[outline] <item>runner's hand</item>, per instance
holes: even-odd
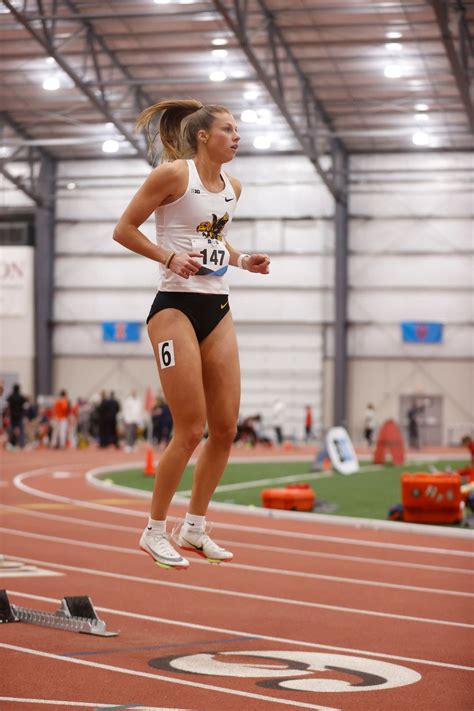
[[[201,257],[200,252],[185,252],[183,253],[177,253],[173,258],[169,267],[170,270],[182,278],[187,279],[191,276],[194,276],[198,272],[202,265],[193,259],[193,257]]]
[[[245,259],[245,269],[251,272],[255,273],[268,274],[269,272],[270,259],[268,255],[264,254],[253,254]]]

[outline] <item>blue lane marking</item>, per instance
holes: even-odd
[[[152,651],[161,649],[165,649],[185,647],[194,647],[205,646],[209,644],[223,644],[231,642],[238,642],[258,639],[257,637],[247,636],[241,636],[229,638],[219,639],[189,642],[184,643],[138,647],[134,647],[115,649],[104,649],[92,651],[84,651],[72,653],[64,653],[59,656],[67,657],[90,656],[103,654],[120,653],[128,653],[144,651]],[[110,707],[115,709],[128,708],[136,708],[134,707]]]

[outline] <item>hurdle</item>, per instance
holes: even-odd
[[[0,590],[0,624],[17,623],[21,622],[52,628],[104,637],[111,637],[116,636],[120,633],[107,630],[105,622],[99,618],[90,598],[86,596],[67,596],[62,599],[58,610],[53,613],[19,606],[11,603],[6,590]]]

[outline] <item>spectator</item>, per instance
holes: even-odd
[[[169,407],[163,397],[159,396],[158,395],[151,412],[152,420],[152,436],[153,442],[159,445],[163,442],[166,444],[170,441],[172,428],[172,419]]]
[[[375,409],[372,403],[368,403],[366,408],[364,420],[364,436],[366,440],[368,447],[371,448],[373,444],[373,437],[376,427],[376,416]]]
[[[237,436],[238,441],[247,442],[252,446],[256,445],[258,438],[257,429],[260,425],[261,421],[261,414],[244,418],[237,428],[238,433]]]
[[[12,393],[7,397],[9,426],[8,430],[9,434],[9,444],[13,447],[19,446],[20,448],[24,448],[25,440],[24,426],[25,406],[27,402],[27,398],[21,393],[19,384],[13,384]]]
[[[143,418],[143,410],[141,401],[138,397],[135,390],[132,390],[130,394],[125,400],[123,404],[123,417],[125,432],[125,452],[132,452],[136,445],[138,427],[141,425]]]
[[[68,420],[70,407],[66,391],[61,389],[59,396],[55,401],[53,405],[52,416],[52,425],[51,448],[57,448],[62,449],[66,448],[69,422]]]
[[[419,434],[418,415],[424,411],[424,406],[418,406],[416,400],[412,400],[411,406],[407,412],[408,426],[408,432],[409,446],[417,449],[420,447]]]
[[[283,428],[285,416],[285,405],[281,400],[277,399],[274,403],[272,407],[272,424],[275,431],[276,439],[278,444],[282,444],[284,439],[283,432]]]
[[[310,441],[313,437],[313,414],[312,409],[310,405],[306,405],[305,408],[304,431],[305,431],[305,442]]]

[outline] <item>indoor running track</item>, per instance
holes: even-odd
[[[14,604],[53,612],[64,595],[89,595],[109,630],[120,630],[119,637],[102,638],[19,623],[0,626],[0,710],[7,711],[47,708],[134,708],[209,711],[257,711],[301,708],[352,711],[447,711],[473,711],[473,641],[472,538],[394,530],[373,530],[298,518],[279,520],[244,513],[212,511],[213,536],[236,553],[232,563],[216,567],[193,555],[189,571],[167,571],[159,568],[136,546],[150,506],[147,499],[97,489],[85,480],[84,473],[93,467],[128,462],[123,453],[79,452],[3,453],[0,554],[27,564],[27,575],[3,574],[0,583]],[[183,508],[174,505],[172,516],[183,516]]]

